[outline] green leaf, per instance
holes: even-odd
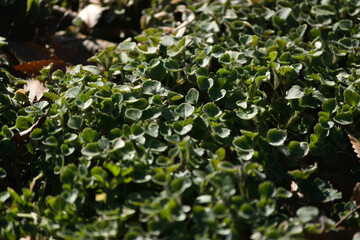
[[[106,182],[107,176],[107,172],[105,170],[98,166],[96,166],[91,169],[91,173],[92,177],[93,177],[98,181],[103,183]]]
[[[69,145],[64,143],[65,144],[61,144],[60,149],[61,149],[61,153],[65,156],[70,156],[75,150],[75,148],[73,147],[69,147]]]
[[[223,64],[227,65],[231,63],[231,58],[229,54],[227,53],[223,54],[219,59],[219,62]]]
[[[159,59],[152,59],[149,64],[148,69],[151,69],[159,65],[161,62]]]
[[[190,124],[183,126],[179,123],[175,122],[173,125],[174,130],[177,134],[181,135],[185,135],[186,134],[190,131],[191,131],[191,130],[193,126],[194,125]]]
[[[334,118],[334,121],[342,125],[349,125],[353,123],[353,119],[351,113],[347,112],[343,113],[344,112],[339,112],[339,114],[338,112]]]
[[[223,203],[219,203],[215,205],[212,209],[212,210],[216,217],[221,218],[225,216],[226,216],[227,208]]]
[[[138,121],[141,117],[142,115],[142,111],[138,109],[132,108],[130,108],[125,111],[125,116],[130,119],[134,121]]]
[[[176,113],[181,117],[185,119],[192,115],[195,109],[196,108],[188,103],[183,103],[179,105],[175,110]]]
[[[238,148],[244,151],[248,151],[253,149],[252,146],[251,142],[246,136],[242,135],[243,136],[234,139],[233,144]]]
[[[326,112],[333,113],[336,109],[336,102],[334,98],[331,98],[327,100],[322,103],[322,109]]]
[[[185,96],[185,101],[190,104],[194,104],[195,105],[198,101],[199,96],[199,92],[194,88],[191,88],[187,93],[186,98]]]
[[[7,174],[5,170],[4,169],[0,167],[0,179],[1,179],[5,178]]]
[[[16,203],[20,205],[24,204],[23,203],[23,201],[21,197],[17,194],[15,190],[10,187],[7,187],[7,191],[8,191],[11,197],[14,201]]]
[[[144,82],[142,88],[144,94],[153,95],[155,95],[160,94],[161,87],[161,83],[158,81],[152,80],[148,80]]]
[[[316,220],[319,214],[319,209],[313,206],[306,206],[298,209],[296,213],[299,218],[301,222],[306,223]]]
[[[13,137],[14,133],[13,134],[12,130],[9,129],[7,125],[3,125],[2,130],[1,128],[2,135],[3,133],[5,137],[10,139],[11,138]]]
[[[220,126],[214,126],[213,128],[213,132],[214,130],[215,134],[221,138],[225,138],[229,136],[231,132],[231,130],[227,128],[223,125],[218,125]]]
[[[289,100],[294,99],[301,99],[305,94],[305,93],[304,89],[297,85],[293,85],[290,90],[286,92],[286,96],[285,98]]]
[[[211,55],[216,58],[218,58],[222,56],[226,51],[224,48],[218,45],[214,45],[212,49],[212,51]]]
[[[74,184],[77,178],[77,170],[75,165],[74,164],[70,164],[66,166],[65,166],[61,172],[60,177],[60,181],[65,184]]]
[[[284,188],[280,187],[277,189],[276,196],[276,197],[281,198],[290,198],[294,195],[289,191]]]
[[[240,217],[247,220],[252,218],[255,213],[255,211],[251,205],[247,203],[245,203],[241,205],[240,210],[238,213]]]
[[[4,46],[8,44],[6,41],[6,38],[0,36],[0,47]]]
[[[43,144],[47,145],[48,146],[56,147],[58,144],[58,140],[53,136],[49,136],[51,137],[46,138],[44,142],[43,140]]]
[[[360,99],[360,95],[357,93],[349,89],[346,89],[344,92],[344,98],[346,102],[350,105],[354,107],[358,105]]]
[[[76,130],[81,130],[83,121],[81,117],[76,115],[73,116],[69,119],[67,124],[69,128]]]
[[[306,179],[313,173],[317,171],[317,163],[315,162],[316,163],[312,166],[307,168],[303,168],[302,170],[298,170],[298,169],[291,171],[289,171],[289,174],[295,178],[300,179]]]
[[[37,0],[27,0],[27,6],[26,11],[27,15],[34,17],[37,17],[39,13],[40,9],[39,5],[39,1]]]
[[[0,204],[3,203],[8,199],[9,199],[10,195],[11,194],[7,191],[3,191],[5,192],[0,192]]]
[[[136,138],[141,136],[145,134],[143,133],[145,133],[143,128],[136,124],[134,124],[130,127],[131,133],[132,135],[136,137]]]
[[[15,127],[20,131],[26,130],[27,129],[31,126],[32,122],[30,122],[30,119],[26,117],[23,116],[19,116],[16,121]]]
[[[161,81],[164,79],[165,79],[166,75],[166,70],[162,62],[161,62],[155,67],[150,69],[150,75],[151,79]]]
[[[249,120],[254,118],[258,113],[258,112],[257,108],[254,107],[250,107],[252,108],[245,110],[247,111],[243,110],[240,110],[236,112],[236,115],[240,118],[244,120]]]
[[[277,13],[276,13],[279,18],[283,20],[286,20],[289,16],[291,14],[292,10],[291,8],[281,8],[280,11],[279,9]]]
[[[339,21],[339,28],[344,31],[350,31],[353,26],[353,24],[352,20],[346,19],[342,19],[344,20]]]
[[[44,136],[43,132],[41,128],[37,128],[33,130],[30,135],[30,138],[34,140],[41,140]]]
[[[215,102],[220,100],[225,97],[226,93],[226,90],[225,89],[221,89],[215,88],[214,86],[212,87],[208,90],[208,91],[210,99]]]
[[[77,98],[80,92],[80,88],[78,87],[74,87],[70,88],[70,89],[66,91],[65,96],[67,98]]]
[[[225,159],[226,155],[226,150],[223,148],[219,148],[218,150],[217,148],[216,154],[219,160],[221,161]]]
[[[100,154],[100,149],[99,151],[98,144],[96,143],[90,143],[86,145],[82,148],[81,153],[86,156],[91,157],[92,157],[96,156]]]
[[[269,181],[264,181],[266,182],[261,183],[258,188],[260,194],[262,198],[267,199],[274,197],[276,193],[274,184],[273,183]]]
[[[102,71],[99,67],[91,65],[86,65],[88,66],[83,66],[82,69],[84,71],[90,73],[94,75],[100,75]]]
[[[270,145],[275,146],[282,146],[285,141],[287,137],[287,135],[286,131],[279,129],[270,129],[267,133],[267,138]]]
[[[97,140],[99,135],[98,132],[90,128],[85,128],[82,132],[82,136],[85,142],[90,143],[91,143]]]
[[[135,49],[136,45],[136,43],[132,42],[123,42],[119,44],[119,48],[122,50],[129,51],[133,51]]]
[[[222,113],[220,109],[213,103],[209,102],[210,103],[205,104],[202,109],[208,116],[214,118],[218,117]]]
[[[75,139],[79,136],[73,133],[66,133],[64,137],[64,141],[65,143],[69,143],[75,140]]]
[[[179,65],[178,62],[172,59],[167,59],[169,60],[164,61],[164,66],[168,71],[175,72],[180,71]]]
[[[54,94],[56,93],[47,92],[43,92],[43,95],[52,102],[56,102],[54,101],[57,100],[59,98],[58,95]]]
[[[111,152],[113,152],[121,148],[125,147],[125,142],[122,138],[118,137],[120,138],[117,138],[113,140],[112,141],[112,147]]]
[[[197,79],[198,86],[200,90],[206,90],[211,87],[213,86],[213,79],[209,78],[205,76],[199,76]]]
[[[290,151],[290,154],[293,159],[298,159],[302,158],[308,154],[309,150],[309,146],[307,142],[305,142],[291,141],[288,147]]]

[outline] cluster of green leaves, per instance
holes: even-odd
[[[23,236],[52,237],[66,239],[113,238],[130,239],[274,239],[284,238],[301,239],[305,237],[304,232],[315,234],[336,230],[335,223],[355,207],[355,203],[343,198],[341,189],[335,189],[326,176],[331,173],[354,180],[360,166],[350,147],[346,131],[358,137],[359,107],[359,21],[356,16],[360,9],[357,1],[240,1],[175,1],[166,5],[153,3],[151,8],[143,12],[150,26],[140,35],[104,50],[89,60],[98,63],[98,67],[77,65],[65,74],[59,70],[50,75],[50,66],[42,70],[40,79],[46,82],[45,100],[30,104],[15,98],[15,91],[25,82],[2,70],[0,101],[0,237],[13,239]],[[46,120],[21,142],[14,141],[14,135],[24,132],[45,116]],[[358,229],[360,225],[359,215],[353,215],[344,224],[350,228]],[[350,167],[343,171],[340,166]]]

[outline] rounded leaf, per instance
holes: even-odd
[[[342,125],[349,125],[353,123],[353,121],[351,113],[347,112],[339,112],[339,114],[338,112],[334,118],[334,121]]]
[[[266,182],[261,183],[258,188],[260,194],[262,198],[268,199],[275,196],[276,193],[274,184],[273,183],[269,181],[264,181]]]
[[[199,96],[199,92],[194,88],[191,88],[187,93],[186,98],[185,96],[185,101],[190,104],[196,104],[198,100]]]
[[[226,51],[226,49],[218,45],[214,45],[216,46],[213,46],[211,55],[216,58],[218,58],[222,56]]]
[[[80,88],[78,87],[73,87],[66,91],[65,96],[67,98],[77,98],[77,96],[78,96],[80,92]]]
[[[309,150],[309,146],[307,142],[305,142],[291,141],[288,147],[290,150],[290,154],[293,159],[298,159],[302,158],[308,154]]]
[[[360,95],[357,93],[349,89],[346,89],[344,92],[344,98],[346,102],[350,105],[354,107],[358,104],[360,99]]]
[[[173,72],[180,71],[179,65],[178,62],[172,59],[169,59],[164,62],[164,67],[169,71]]]
[[[69,128],[76,130],[81,130],[82,125],[83,121],[81,117],[76,115],[73,116],[69,119],[67,124]]]
[[[82,132],[82,136],[85,142],[89,143],[93,142],[97,140],[99,134],[94,130],[90,128],[85,128]]]
[[[331,98],[327,100],[322,103],[322,109],[326,112],[332,113],[336,108],[336,102],[334,98]]]
[[[286,131],[279,129],[270,129],[267,134],[267,138],[270,145],[275,146],[279,146],[283,145],[287,137],[287,135]]]
[[[213,83],[213,79],[203,76],[199,76],[197,79],[198,86],[200,90],[206,90],[210,88],[211,86],[212,88]]]
[[[350,31],[353,25],[353,24],[352,20],[346,19],[342,19],[344,20],[339,21],[339,25],[338,25],[341,30],[346,31]]]
[[[303,88],[297,85],[294,85],[290,90],[286,92],[286,96],[285,98],[289,100],[294,99],[301,99],[305,94],[305,92]]]
[[[152,80],[148,80],[143,83],[142,90],[144,94],[152,95],[156,95],[160,93],[161,87],[161,83],[158,81]]]
[[[41,128],[36,128],[31,132],[30,137],[31,139],[36,140],[41,140],[44,136],[43,132]]]
[[[86,156],[91,157],[93,157],[99,155],[100,153],[98,146],[96,143],[90,143],[88,144],[84,147],[82,148],[81,153]]]
[[[135,49],[136,45],[136,43],[132,42],[124,42],[120,43],[118,47],[122,50],[129,51],[133,51]]]
[[[226,214],[226,210],[227,210],[226,206],[222,203],[219,203],[215,205],[212,210],[216,217],[221,218],[225,216]]]
[[[142,114],[142,111],[138,109],[132,108],[130,108],[125,111],[125,116],[130,119],[136,121],[137,121],[141,118]]]
[[[70,184],[74,183],[77,177],[77,170],[75,165],[74,164],[70,164],[66,166],[65,166],[61,173],[60,177],[60,181],[65,184]]]
[[[187,117],[191,116],[195,109],[196,108],[188,103],[183,103],[179,105],[175,110],[175,111],[180,117],[185,118],[189,118]]]
[[[205,104],[202,109],[208,116],[214,118],[219,116],[222,112],[220,110],[214,103],[210,102],[206,104]]]
[[[298,209],[296,213],[299,218],[301,222],[306,223],[316,219],[319,213],[319,209],[313,206],[306,206],[304,207],[300,207],[302,208]]]

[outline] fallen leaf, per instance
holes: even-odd
[[[46,60],[34,61],[26,62],[13,66],[14,69],[28,75],[29,76],[34,76],[38,74],[43,67],[47,66],[52,63],[53,65],[53,69],[63,69],[65,68],[67,64],[63,61],[62,60],[48,59],[44,59]]]
[[[292,192],[296,192],[298,190],[298,186],[293,180],[291,183],[291,190]]]
[[[89,4],[78,13],[78,18],[80,18],[90,29],[94,27],[98,22],[102,14],[103,10],[103,9],[100,5],[96,4]]]
[[[28,81],[24,87],[25,92],[26,91],[29,91],[29,98],[30,102],[36,101],[35,100],[35,98],[38,102],[41,97],[42,97],[44,92],[48,92],[49,90],[43,83],[38,80],[34,79],[32,79]]]
[[[360,158],[360,143],[356,138],[349,134],[348,135],[349,138],[355,153],[356,153],[358,158]]]

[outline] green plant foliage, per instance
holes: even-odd
[[[349,198],[359,175],[360,163],[352,149],[347,134],[360,137],[360,101],[359,4],[355,1],[201,1],[152,1],[150,7],[142,11],[142,32],[100,52],[88,60],[98,66],[76,65],[66,72],[57,70],[50,75],[50,66],[42,70],[40,78],[47,79],[46,86],[49,90],[40,101],[31,102],[19,90],[26,79],[16,78],[4,69],[0,69],[0,239],[38,238],[43,239],[261,239],[324,239],[325,234],[359,231],[360,217],[355,213],[343,218],[357,205]],[[36,14],[41,4],[36,1],[27,1],[28,14]],[[103,7],[111,12],[117,1]],[[119,5],[114,16],[120,14],[123,6]],[[0,47],[7,43],[0,37]],[[139,4],[143,1],[127,1]]]

